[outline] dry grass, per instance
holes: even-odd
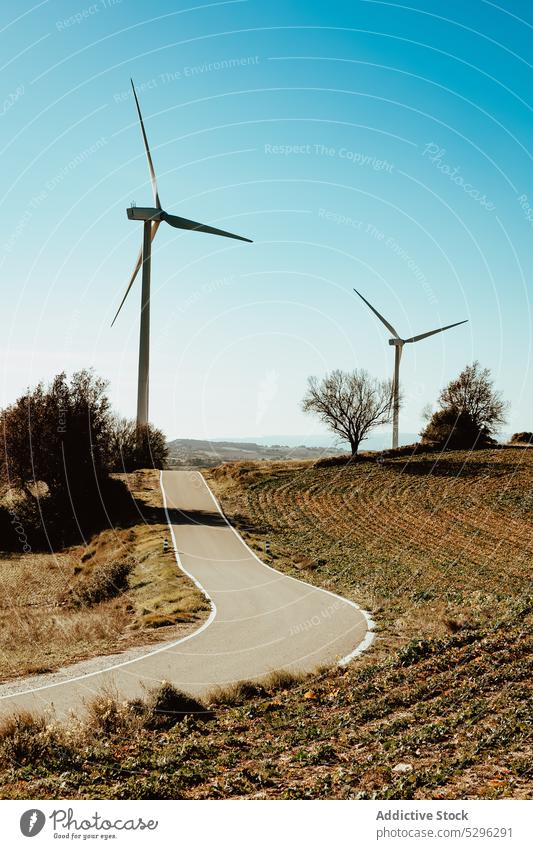
[[[442,640],[412,643],[380,665],[355,664],[344,670],[330,670],[305,681],[278,680],[269,689],[247,684],[235,689],[240,696],[206,708],[165,684],[140,701],[119,704],[112,694],[103,694],[89,707],[89,718],[66,729],[47,725],[42,719],[23,716],[0,724],[0,782],[3,798],[93,799],[98,798],[166,799],[265,798],[375,798],[379,799],[532,798],[531,612],[520,611],[506,627],[458,634]]]
[[[51,670],[76,661],[164,639],[179,626],[184,633],[203,619],[208,606],[205,598],[186,576],[178,569],[172,549],[163,554],[163,538],[169,538],[168,528],[162,521],[162,502],[157,472],[145,471],[122,477],[127,481],[135,500],[131,527],[107,529],[86,544],[53,554],[0,555],[0,680]]]
[[[23,769],[54,770],[80,761],[80,755],[86,754],[91,746],[99,747],[103,743],[104,749],[109,738],[119,740],[125,735],[131,736],[148,731],[164,731],[191,716],[204,721],[212,718],[212,712],[203,704],[181,692],[168,683],[164,682],[148,691],[144,700],[120,702],[113,691],[103,691],[88,703],[82,720],[74,719],[69,728],[50,722],[45,716],[22,712],[0,721],[0,769]]]
[[[206,704],[214,706],[232,706],[241,705],[254,698],[272,696],[276,693],[284,691],[306,680],[307,676],[290,672],[286,670],[276,670],[258,681],[240,681],[224,687],[216,687],[207,695]]]
[[[302,681],[283,674],[269,681],[246,682],[210,697],[209,712],[172,712],[173,693],[149,695],[145,701],[121,705],[108,693],[89,722],[61,732],[26,717],[0,732],[0,780],[3,798],[84,798],[182,799],[256,798],[470,799],[531,798],[533,791],[532,659],[533,629],[530,589],[533,454],[511,450],[473,455],[450,454],[438,470],[421,463],[415,470],[393,460],[379,468],[368,462],[356,467],[316,469],[309,464],[263,464],[217,471],[216,489],[228,514],[237,515],[250,541],[260,549],[271,540],[274,564],[372,606],[380,625],[377,646],[344,669],[324,671]],[[153,707],[167,706],[161,726]]]
[[[454,630],[505,619],[515,603],[531,591],[530,567],[533,560],[533,455],[516,448],[472,453],[453,452],[441,457],[429,455],[387,460],[382,464],[367,462],[334,468],[316,468],[313,463],[273,464],[228,464],[210,472],[210,481],[230,520],[234,520],[253,549],[263,552],[266,539],[270,541],[274,565],[318,585],[346,595],[373,612],[381,630],[380,645],[386,650],[418,637],[439,638]]]

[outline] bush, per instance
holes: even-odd
[[[305,679],[306,675],[283,670],[278,670],[272,672],[260,681],[240,681],[233,684],[214,688],[209,695],[207,700],[209,704],[227,706],[239,706],[253,699],[268,697],[302,683]]]
[[[89,737],[95,734],[106,736],[118,733],[125,734],[132,730],[136,722],[133,714],[128,708],[127,703],[119,703],[115,695],[107,692],[102,692],[90,701],[87,707],[87,713],[84,728]]]
[[[0,537],[2,550],[29,553],[42,543],[42,529],[38,506],[34,500],[27,497],[19,497],[16,501],[6,500],[0,508]]]
[[[150,424],[138,431],[135,420],[115,418],[112,427],[110,449],[112,470],[119,472],[129,472],[137,469],[150,468],[163,469],[166,463],[168,455],[168,450],[163,432]]]
[[[2,420],[5,451],[2,462],[2,477],[11,486],[21,488],[35,497],[33,489],[38,482],[44,482],[51,494],[84,491],[88,483],[105,478],[109,471],[109,442],[111,418],[109,401],[105,393],[108,384],[90,371],[85,370],[74,374],[69,383],[64,373],[58,374],[46,389],[41,382],[34,390],[30,390],[2,413]]]
[[[16,511],[26,534],[38,546],[54,544],[79,532],[79,526],[85,524],[84,517],[98,509],[109,474],[110,405],[106,393],[107,383],[86,369],[74,374],[68,382],[65,373],[58,374],[46,388],[42,382],[1,413],[5,452],[0,459],[0,478],[6,486],[18,493]],[[12,547],[18,547],[11,533]]]
[[[344,466],[354,462],[357,458],[357,455],[342,455],[338,456],[334,455],[335,456],[324,457],[317,460],[313,463],[313,468],[326,468]]]
[[[30,548],[58,547],[74,543],[111,524],[120,524],[122,519],[132,514],[132,498],[124,484],[110,477],[112,470],[128,471],[143,467],[162,467],[166,458],[165,436],[151,424],[138,435],[134,423],[114,417],[106,394],[107,382],[86,369],[74,374],[70,380],[61,372],[46,388],[42,382],[0,413],[4,450],[0,458],[0,485],[17,493],[16,522],[8,503],[0,512],[0,529],[3,547],[12,550],[24,549],[27,540]]]
[[[263,698],[267,696],[267,692],[265,687],[258,683],[250,681],[241,681],[234,684],[223,687],[217,687],[212,690],[208,697],[209,704],[219,706],[239,706],[250,700],[257,698]]]
[[[393,449],[393,448],[383,450],[380,455],[383,459],[399,457],[412,456],[422,454],[426,454],[434,450],[431,445],[418,442],[408,445],[403,445]]]
[[[68,604],[72,607],[91,606],[113,598],[122,593],[128,587],[128,577],[135,564],[134,559],[130,558],[121,562],[108,564],[95,568],[86,583],[81,582],[69,590]]]
[[[177,689],[168,682],[163,682],[159,687],[150,691],[144,703],[145,707],[143,722],[145,728],[156,730],[170,728],[187,716],[193,716],[205,719],[212,719],[212,712],[205,707],[205,705]]]
[[[533,432],[518,432],[513,434],[511,439],[511,443],[526,444],[533,444]]]
[[[422,442],[449,449],[462,450],[469,450],[475,448],[485,448],[495,444],[486,426],[478,426],[467,411],[460,411],[452,407],[436,411],[432,416],[428,424],[422,433]]]
[[[0,765],[4,767],[16,767],[25,766],[36,768],[40,765],[55,766],[71,758],[72,754],[65,744],[61,733],[59,729],[50,728],[43,717],[33,715],[27,712],[21,712],[13,716],[3,719],[0,723]]]

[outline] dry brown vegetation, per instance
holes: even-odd
[[[228,464],[210,472],[210,482],[229,517],[256,550],[263,552],[265,541],[269,539],[275,566],[352,598],[374,613],[381,636],[377,646],[387,651],[412,639],[442,637],[458,628],[504,620],[531,591],[531,566],[533,559],[533,456],[516,448],[472,452],[429,453],[410,457],[388,458],[379,463],[369,457],[355,464],[323,467],[311,463],[273,464],[246,463]]]
[[[411,645],[382,664],[357,663],[345,670],[331,670],[304,681],[280,680],[263,684],[245,683],[221,697],[219,692],[204,704],[191,700],[165,683],[141,702],[123,703],[104,693],[90,707],[88,719],[67,728],[47,723],[44,719],[25,715],[0,722],[0,779],[3,798],[157,798],[170,799],[193,798],[376,798],[381,799],[530,798],[533,780],[531,734],[531,634],[523,610],[507,628],[462,633],[443,640]]]
[[[383,799],[532,798],[533,780],[531,547],[533,454],[516,449],[466,454],[451,452],[437,461],[435,455],[317,468],[309,464],[239,464],[218,470],[214,483],[224,508],[258,550],[270,539],[274,564],[364,603],[375,615],[379,628],[375,646],[346,668],[323,671],[304,680],[280,675],[267,682],[246,682],[212,694],[205,704],[189,704],[167,684],[140,703],[121,704],[108,693],[95,702],[89,720],[63,730],[38,718],[23,716],[0,724],[0,781],[4,798],[276,798],[372,798]]]
[[[149,470],[121,476],[128,485],[133,496],[131,517],[127,527],[109,528],[82,545],[52,554],[0,554],[0,679],[5,680],[22,675],[52,670],[72,662],[164,639],[179,626],[184,632],[198,626],[208,607],[205,598],[177,566],[172,548],[163,554],[163,539],[171,539],[164,520],[158,474]]]

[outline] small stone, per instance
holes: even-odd
[[[393,773],[408,773],[413,770],[413,766],[408,763],[402,763],[402,762],[395,765],[392,770]]]

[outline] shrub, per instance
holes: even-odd
[[[49,766],[57,765],[71,758],[72,754],[66,745],[60,730],[50,727],[42,716],[35,716],[27,712],[21,712],[15,715],[5,718],[0,722],[0,765],[4,767],[17,767],[21,766],[38,767],[43,763]]]
[[[511,439],[511,443],[526,444],[533,444],[533,432],[529,432],[518,432],[513,434]]]
[[[326,468],[344,466],[354,462],[357,458],[357,455],[345,455],[335,456],[320,458],[313,463],[313,468]]]
[[[478,426],[467,411],[460,411],[452,406],[435,412],[421,435],[423,443],[456,450],[466,450],[487,447],[495,444],[486,426]]]
[[[132,499],[123,483],[111,478],[110,473],[144,467],[162,467],[166,458],[165,436],[151,424],[138,433],[134,423],[113,417],[106,391],[107,382],[86,369],[75,373],[69,381],[64,373],[57,375],[47,387],[41,382],[0,413],[0,424],[4,444],[0,460],[0,487],[17,491],[17,509],[31,548],[55,548],[74,543],[113,523],[132,513]],[[0,508],[0,527],[4,549],[17,550],[20,546],[17,534],[12,532],[9,504],[6,511]]]
[[[380,455],[382,459],[390,458],[410,456],[421,454],[427,454],[433,450],[431,445],[418,442],[408,445],[403,445],[396,448],[391,448],[383,450]]]
[[[127,703],[119,703],[115,695],[108,692],[102,692],[90,701],[87,705],[85,722],[82,728],[90,737],[94,734],[109,736],[107,735],[128,732],[135,723],[134,713],[128,709]]]
[[[39,482],[44,482],[51,494],[85,491],[88,482],[105,478],[109,470],[109,433],[111,420],[109,400],[106,395],[107,383],[90,371],[84,370],[74,374],[69,383],[64,372],[56,376],[47,388],[42,383],[22,396],[2,413],[4,448],[2,475],[10,485],[24,489],[29,495],[37,497],[33,487]]]
[[[97,567],[91,572],[87,582],[80,581],[77,585],[69,590],[68,604],[72,607],[91,606],[118,596],[127,588],[129,575],[136,564],[132,557],[116,563],[109,563]]]
[[[429,422],[422,434],[422,440],[445,448],[466,450],[494,445],[493,434],[499,426],[505,422],[506,405],[499,392],[494,389],[489,370],[481,368],[477,361],[471,365],[467,365],[456,379],[451,381],[442,391],[438,400],[439,409],[429,418]]]
[[[249,700],[260,697],[265,697],[267,693],[266,689],[258,683],[247,681],[242,681],[230,685],[217,687],[212,690],[208,697],[208,703],[213,705],[234,706],[241,705]]]
[[[188,716],[206,719],[212,718],[212,712],[207,709],[205,705],[188,695],[183,693],[168,682],[163,682],[159,687],[150,691],[144,703],[143,724],[145,728],[157,730],[170,728]]]
[[[163,469],[166,463],[168,455],[168,450],[163,432],[150,424],[139,430],[134,420],[115,418],[111,429],[110,456],[111,467],[113,471],[131,472],[137,469],[148,468]]]
[[[214,688],[208,697],[208,703],[213,705],[236,706],[241,705],[255,698],[264,698],[274,694],[279,691],[288,689],[302,682],[306,677],[302,674],[294,673],[287,670],[277,670],[272,672],[259,682],[253,681],[242,681],[223,687]]]

